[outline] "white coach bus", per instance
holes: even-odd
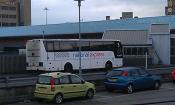
[[[123,65],[123,56],[122,45],[120,41],[113,40],[95,39],[80,39],[82,40],[76,39],[33,39],[35,40],[31,40],[27,41],[26,46],[26,60],[27,70],[32,70],[53,71],[58,71],[73,72],[73,70],[78,70],[79,68],[79,42],[81,45],[81,68],[86,70],[91,69],[104,68],[109,69],[113,67],[119,67]]]

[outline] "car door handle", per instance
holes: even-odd
[[[73,85],[73,87],[76,87],[76,85]]]
[[[64,86],[61,86],[61,88],[64,88]]]

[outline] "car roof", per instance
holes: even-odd
[[[135,69],[142,69],[139,67],[124,67],[120,68],[116,68],[111,71],[129,71]]]
[[[76,74],[68,73],[56,72],[52,72],[50,73],[46,73],[38,75],[41,76],[50,76],[56,78],[58,78],[65,75],[74,75]]]

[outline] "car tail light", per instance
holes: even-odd
[[[123,76],[128,76],[128,72],[126,71],[124,71],[120,74]]]
[[[50,80],[51,87],[51,91],[55,91],[55,79],[52,77]]]
[[[172,73],[172,75],[175,75],[175,70],[173,70]]]

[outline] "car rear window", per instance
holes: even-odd
[[[38,79],[37,83],[40,84],[44,84],[49,85],[50,83],[50,81],[51,77],[49,76],[39,76]]]
[[[123,71],[119,70],[115,70],[117,71],[111,71],[107,74],[107,78],[108,77],[121,76]]]

